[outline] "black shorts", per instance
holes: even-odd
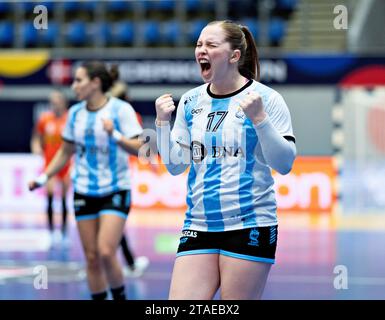
[[[130,208],[131,196],[130,190],[124,190],[100,197],[88,196],[74,192],[74,207],[75,217],[76,221],[86,220],[99,218],[101,215],[108,214],[116,215],[126,219]]]
[[[236,258],[274,264],[275,262],[275,255],[277,243],[278,227],[276,224],[275,226],[257,227],[239,230],[219,232],[206,232],[190,230],[183,230],[177,253],[177,257],[185,255],[215,253]]]

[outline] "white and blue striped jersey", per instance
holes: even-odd
[[[112,119],[115,129],[122,133],[124,137],[131,138],[140,135],[143,131],[137,119],[136,113],[130,104],[114,97],[110,97],[106,105],[102,108],[96,111],[91,111],[87,109],[85,100],[77,104],[70,108],[65,128],[62,135],[64,140],[75,144],[76,148],[75,163],[71,173],[74,189],[77,193],[90,196],[103,196],[117,191],[130,189],[130,176],[128,164],[128,155],[103,128],[103,123],[102,119]]]
[[[215,95],[209,91],[209,84],[205,84],[189,91],[182,96],[178,106],[176,118],[171,135],[171,140],[185,147],[190,147],[192,159],[188,176],[187,209],[184,225],[184,229],[191,229],[201,231],[222,231],[277,225],[276,203],[271,170],[264,160],[257,134],[252,122],[247,118],[238,104],[248,92],[255,91],[261,96],[265,110],[275,128],[282,136],[294,139],[289,110],[281,95],[274,90],[254,80],[250,80],[244,87],[232,94],[221,96]]]

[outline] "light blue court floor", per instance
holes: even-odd
[[[281,299],[326,299],[330,300],[353,299],[385,299],[385,229],[382,220],[378,217],[371,218],[361,217],[347,222],[326,216],[315,217],[281,214],[276,262],[270,274],[263,298],[268,300]],[[90,299],[84,272],[84,261],[74,220],[70,220],[70,244],[67,248],[59,242],[50,249],[43,214],[33,221],[26,224],[21,213],[17,219],[14,215],[0,213],[0,299],[33,300],[77,300]],[[179,212],[169,213],[142,211],[133,211],[125,228],[130,244],[137,256],[144,255],[150,259],[150,265],[143,275],[133,275],[126,272],[125,279],[127,297],[134,300],[150,300],[167,299],[171,273],[178,240],[178,226],[182,224],[183,214]],[[124,264],[120,251],[121,262]]]

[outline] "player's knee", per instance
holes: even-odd
[[[85,255],[87,263],[87,267],[90,269],[96,270],[101,268],[101,265],[100,256],[96,250],[90,250],[85,252]]]
[[[99,248],[99,253],[101,258],[104,263],[109,262],[114,258],[116,249],[109,245],[100,245]]]

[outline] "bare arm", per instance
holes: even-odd
[[[30,146],[32,153],[37,154],[42,154],[43,152],[43,138],[41,134],[35,128],[32,134],[31,143],[30,141]]]
[[[129,139],[123,136],[119,139],[121,140],[116,141],[119,146],[123,148],[126,152],[135,156],[139,156],[138,155],[139,150],[143,144],[143,142],[138,136],[133,138],[131,138]]]
[[[69,142],[63,141],[60,149],[56,153],[54,157],[48,166],[44,173],[34,180],[29,183],[29,188],[31,191],[45,184],[48,179],[58,173],[65,165],[68,162],[75,151],[75,145]]]
[[[60,148],[56,153],[54,157],[48,166],[45,172],[49,178],[53,176],[59,172],[65,165],[68,162],[75,151],[75,145],[72,143],[65,141],[64,140]]]

